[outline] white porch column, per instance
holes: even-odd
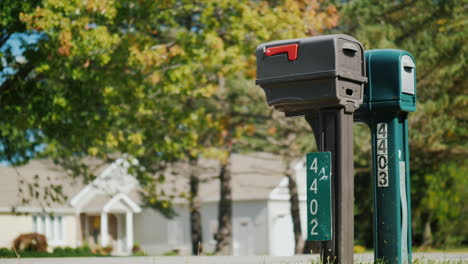
[[[133,246],[133,212],[127,212],[126,215],[126,243],[128,252],[131,253]]]
[[[82,219],[79,212],[77,212],[76,214],[75,212],[76,228],[76,235],[77,233],[75,240],[76,245],[80,247],[82,246],[84,241],[82,229],[82,224],[85,225],[82,222]],[[66,232],[62,232],[62,236],[64,236],[64,233]]]
[[[101,215],[100,228],[101,242],[101,246],[105,247],[106,246],[108,245],[108,216],[106,212],[102,212]]]

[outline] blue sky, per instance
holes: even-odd
[[[2,47],[0,47],[0,52],[4,52],[8,49],[10,49],[13,55],[19,60],[24,59],[22,55],[23,55],[24,49],[23,45],[25,44],[28,45],[36,43],[40,39],[41,35],[36,33],[32,34],[18,33],[14,33]],[[0,72],[0,85],[5,79],[4,75],[14,74],[14,70],[10,67],[6,67],[5,62],[2,58],[1,64],[5,67],[2,72]]]
[[[41,35],[39,34],[31,34],[17,33],[12,35],[6,43],[0,48],[0,52],[4,53],[7,49],[11,50],[12,55],[16,57],[17,61],[26,59],[22,56],[24,51],[24,45],[28,45],[36,43],[40,39]],[[5,67],[5,61],[2,59],[1,63],[5,68],[0,72],[0,84],[4,82],[6,75],[14,74],[15,70],[10,67]],[[35,152],[42,152],[45,148],[45,144],[41,144],[35,148]],[[0,160],[0,164],[6,166],[10,164],[10,163],[4,160]],[[31,141],[34,141],[34,136],[32,132],[29,137]],[[0,142],[0,151],[3,147]],[[31,156],[35,153],[30,153]]]

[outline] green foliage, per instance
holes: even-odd
[[[355,187],[354,191],[355,199],[354,207],[355,219],[355,243],[371,249],[373,246],[372,226],[373,226],[373,203],[373,191],[371,173],[372,164],[371,147],[371,140],[369,128],[366,125],[358,124],[354,126],[354,150],[355,160],[354,164],[355,168],[355,173],[354,177]]]
[[[107,162],[124,153],[140,162],[130,170],[139,176],[145,203],[169,216],[174,215],[169,202],[172,198],[156,187],[165,177],[152,177],[156,173],[162,174],[168,163],[201,155],[210,156],[225,160],[232,145],[253,131],[251,112],[263,99],[251,102],[247,96],[230,84],[236,80],[250,79],[255,77],[255,48],[259,43],[276,39],[302,37],[320,32],[336,23],[336,9],[323,7],[306,1],[240,1],[228,0],[190,1],[186,0],[154,1],[124,1],[118,0],[82,1],[41,0],[25,6],[11,4],[16,13],[11,23],[21,27],[11,27],[11,32],[21,32],[40,37],[36,43],[22,46],[24,59],[20,64],[12,53],[4,53],[5,66],[13,70],[0,86],[0,133],[2,145],[0,156],[12,163],[25,163],[39,144],[46,143],[46,150],[42,155],[53,159],[87,181],[95,177],[82,161],[83,157],[91,156]]]
[[[46,252],[26,251],[16,252],[12,249],[6,248],[0,248],[0,258],[30,258],[53,257],[87,257],[106,256],[110,255],[105,255],[93,253],[89,247],[84,246],[82,247],[73,248],[69,247],[57,247],[53,249],[53,252]]]
[[[51,253],[52,258],[53,257],[85,257],[98,256],[102,256],[102,254],[99,254],[93,253],[91,249],[87,246],[86,246],[74,248],[68,247],[57,247],[53,249],[53,253]]]
[[[0,257],[3,258],[13,258],[17,257],[14,251],[8,248],[0,248]]]
[[[428,0],[390,2],[386,1],[362,0],[349,2],[343,6],[341,25],[344,31],[351,34],[364,43],[366,49],[385,48],[396,48],[410,51],[415,57],[417,66],[418,108],[416,113],[410,115],[411,135],[411,146],[414,156],[422,159],[413,159],[417,166],[431,164],[435,162],[451,160],[459,156],[467,157],[468,144],[466,126],[462,125],[468,120],[465,111],[459,111],[466,108],[468,104],[466,90],[468,69],[466,65],[466,57],[468,50],[465,44],[468,37],[468,30],[465,25],[467,20],[466,6],[458,1],[446,1],[436,2]],[[360,19],[350,19],[358,16]]]
[[[466,91],[468,70],[466,66],[468,30],[466,23],[468,18],[465,5],[460,1],[433,1],[429,0],[401,1],[355,0],[340,5],[340,26],[334,30],[352,35],[361,41],[366,49],[387,48],[394,48],[406,50],[412,53],[416,59],[417,89],[417,112],[409,114],[410,133],[412,206],[413,212],[413,242],[417,245],[431,243],[435,246],[459,245],[466,242],[466,235],[459,232],[461,226],[466,226],[466,199],[460,199],[468,186],[466,180],[459,178],[466,173],[466,166],[464,161],[468,159],[468,134],[466,124],[468,117],[467,111],[468,99]],[[370,145],[362,142],[369,142],[367,129],[356,129],[355,134],[356,138],[356,181],[363,184],[356,185],[357,219],[364,224],[356,226],[356,238],[368,247],[372,245],[372,220],[367,212],[372,211],[370,179],[368,171],[370,156],[369,151]],[[432,227],[425,230],[430,233],[424,235],[425,226]],[[435,238],[428,242],[429,237]]]
[[[32,58],[38,59],[37,52],[32,49],[27,40],[28,34],[16,34],[25,32],[27,26],[18,19],[21,12],[31,12],[40,1],[37,0],[27,1],[5,0],[0,2],[0,76],[1,92],[0,99],[2,103],[0,122],[0,142],[3,144],[0,152],[0,159],[21,163],[27,160],[32,155],[30,155],[40,143],[40,134],[32,130],[27,130],[28,121],[32,121],[27,117],[25,119],[19,118],[14,115],[21,107],[17,102],[8,96],[14,86],[18,94],[25,91],[19,87],[28,85],[28,81],[24,78],[30,70],[31,66],[23,60],[15,56],[14,51],[10,45],[9,40],[13,39],[19,44],[19,48],[24,49],[24,54]],[[6,105],[3,100],[10,100]],[[2,120],[9,120],[7,123]]]
[[[354,247],[353,251],[355,252],[353,253],[364,253],[366,252],[366,248],[365,247],[358,244],[355,244]]]
[[[314,35],[336,26],[338,17],[334,6],[321,2],[296,0],[270,1],[199,0],[139,1],[106,0],[72,1],[51,0],[25,1],[1,1],[0,15],[1,78],[0,89],[0,158],[18,164],[27,162],[42,144],[48,144],[43,155],[52,158],[88,182],[95,176],[81,159],[90,155],[106,163],[125,153],[139,161],[131,170],[139,176],[145,203],[171,216],[171,198],[156,187],[164,180],[162,172],[169,163],[203,155],[225,160],[229,151],[267,151],[279,154],[289,160],[300,157],[314,146],[310,129],[303,119],[287,119],[267,109],[260,88],[254,86],[255,70],[254,48],[261,42]],[[461,176],[467,167],[462,161],[468,158],[467,113],[468,97],[466,91],[467,14],[465,5],[458,1],[395,1],[355,0],[341,6],[338,30],[352,35],[364,43],[366,48],[398,48],[410,51],[416,57],[418,85],[418,111],[410,115],[411,157],[413,197],[414,221],[430,221],[435,236],[449,244],[462,243],[454,226],[463,226],[465,211],[447,213],[447,208],[467,208],[463,192],[468,186]],[[369,169],[369,138],[367,129],[358,128],[355,132],[357,182],[363,183],[356,186],[357,218],[368,224],[357,225],[357,240],[369,248],[372,242],[369,213],[371,209]],[[16,35],[21,42],[24,59],[16,57],[7,41]],[[422,241],[421,223],[414,222],[416,242]],[[38,42],[27,42],[28,36],[37,36]],[[444,202],[436,197],[453,194]],[[442,231],[453,235],[453,241],[446,237]],[[431,217],[427,210],[435,211]],[[152,177],[157,172],[161,177]]]
[[[466,203],[468,196],[468,192],[466,192],[466,186],[468,186],[468,179],[465,174],[468,169],[468,164],[466,160],[460,163],[450,162],[434,166],[423,175],[426,184],[425,195],[421,200],[421,206],[415,210],[416,222],[422,222],[424,219],[424,215],[430,214],[431,224],[434,231],[433,236],[433,246],[441,248],[447,248],[460,245],[467,242],[468,232],[465,227],[468,225],[468,210]]]

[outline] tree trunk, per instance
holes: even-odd
[[[304,241],[302,237],[302,232],[300,214],[299,201],[297,185],[294,175],[294,173],[291,168],[291,162],[287,161],[285,174],[288,179],[288,186],[290,197],[290,211],[293,224],[293,228],[295,244],[295,254],[302,254],[304,247]]]
[[[226,160],[221,164],[221,168],[219,176],[220,180],[220,197],[218,217],[218,228],[217,232],[216,237],[217,242],[215,252],[218,255],[232,255],[232,199],[231,194],[232,190],[231,183],[231,151],[229,151]]]
[[[433,242],[432,236],[432,232],[431,225],[432,215],[428,215],[427,220],[426,219],[423,233],[423,237],[422,246],[424,247],[428,247],[432,246]]]
[[[202,251],[202,223],[200,210],[201,206],[201,203],[199,195],[199,181],[200,183],[199,175],[199,171],[197,166],[198,158],[192,158],[189,160],[190,168],[190,180],[189,178],[190,192],[189,206],[190,216],[191,237],[192,249],[192,255],[199,255]]]

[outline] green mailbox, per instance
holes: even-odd
[[[407,113],[416,111],[416,80],[414,59],[410,53],[402,50],[386,49],[365,51],[368,82],[364,89],[364,101],[355,115],[355,121],[362,122],[370,127],[372,138],[372,144],[374,204],[374,252],[375,258],[390,263],[406,264],[411,262],[411,217],[408,130]]]

